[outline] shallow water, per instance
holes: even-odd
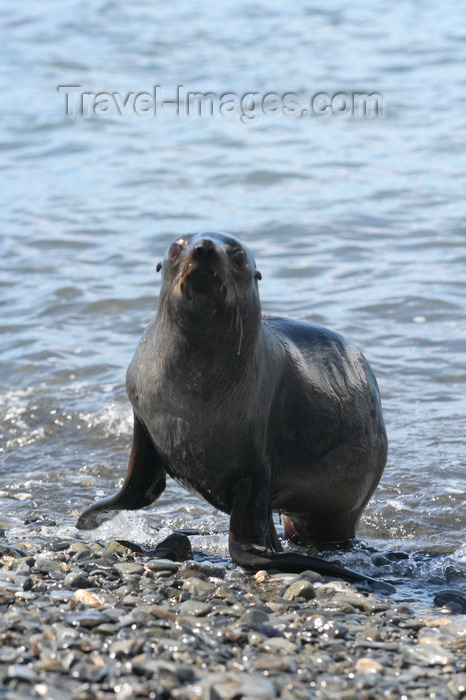
[[[362,348],[377,373],[391,447],[386,472],[363,517],[358,534],[366,544],[360,551],[341,554],[344,563],[396,581],[402,593],[413,600],[428,601],[438,587],[462,587],[466,576],[465,525],[465,266],[466,258],[465,193],[466,22],[451,1],[396,3],[335,0],[329,3],[301,2],[286,8],[263,2],[190,3],[50,2],[42,8],[29,1],[0,10],[3,34],[0,79],[3,118],[0,127],[2,186],[0,388],[0,482],[3,524],[11,538],[23,535],[26,516],[53,517],[62,535],[74,535],[75,518],[93,499],[113,492],[124,478],[131,437],[131,413],[124,389],[125,371],[143,329],[155,312],[160,280],[154,269],[169,242],[179,233],[210,229],[230,231],[251,246],[263,276],[261,295],[264,311],[319,323],[347,335]],[[297,93],[303,100],[316,93],[366,92],[383,94],[384,114],[379,118],[261,116],[257,119],[177,117],[169,107],[161,117],[67,116],[59,85],[80,85],[89,92],[149,92],[159,84],[169,100],[179,84],[201,92]],[[149,543],[177,527],[193,527],[213,534],[194,537],[194,547],[208,556],[226,556],[227,518],[172,483],[155,508],[146,513],[122,514],[103,533]],[[370,561],[369,548],[382,552],[405,552],[409,557],[377,568]]]

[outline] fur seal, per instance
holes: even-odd
[[[285,536],[295,543],[320,545],[352,538],[363,510],[378,483],[386,463],[387,443],[377,382],[364,356],[339,334],[317,326],[280,317],[262,317],[258,288],[260,275],[251,252],[234,237],[218,233],[183,235],[172,242],[161,264],[163,279],[157,316],[143,335],[127,373],[127,391],[134,410],[134,436],[126,479],[118,494],[92,505],[79,517],[77,528],[94,529],[120,509],[137,509],[150,505],[163,492],[167,474],[206,499],[213,507],[230,514],[229,551],[234,562],[249,570],[264,568],[292,571],[312,569],[357,581],[370,578],[310,556],[283,551],[271,517],[274,510],[284,515]]]

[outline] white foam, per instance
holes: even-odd
[[[117,434],[125,434],[130,435],[132,431],[133,418],[131,409],[128,402],[123,403],[117,402],[112,402],[104,406],[101,411],[93,413],[86,413],[80,414],[80,418],[91,428],[100,428],[105,436]]]

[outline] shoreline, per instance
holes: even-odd
[[[48,540],[33,532],[12,544],[0,541],[0,631],[0,696],[12,700],[43,698],[50,700],[101,700],[139,698],[215,699],[260,698],[320,698],[331,700],[358,698],[457,698],[466,697],[466,616],[435,609],[429,614],[417,613],[408,604],[395,602],[374,593],[359,592],[352,584],[325,579],[315,573],[270,575],[262,571],[253,576],[234,569],[188,560],[181,563],[141,553],[136,546],[115,540],[90,545],[78,540]]]

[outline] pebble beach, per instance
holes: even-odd
[[[284,698],[321,698],[327,700],[424,698],[445,700],[466,697],[466,616],[443,609],[416,611],[408,604],[378,594],[360,591],[349,583],[326,579],[311,571],[300,574],[246,574],[239,569],[188,559],[181,562],[159,557],[163,551],[143,552],[136,543],[113,540],[90,543],[68,539],[47,540],[32,528],[30,536],[11,543],[0,539],[0,698],[11,700],[42,698],[49,700],[100,700],[140,698],[191,700],[224,700]]]

